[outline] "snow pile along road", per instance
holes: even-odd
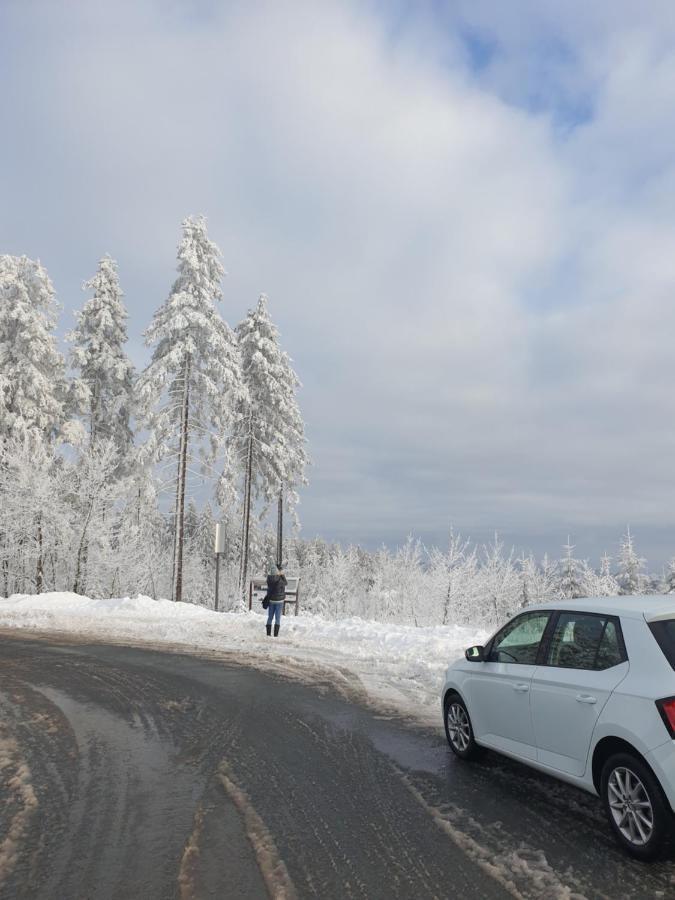
[[[461,655],[468,645],[485,642],[488,634],[480,629],[456,625],[418,628],[352,619],[334,622],[310,615],[283,617],[279,638],[268,638],[265,633],[265,617],[260,613],[219,613],[186,603],[176,603],[144,597],[97,600],[70,593],[50,593],[39,595],[16,595],[0,601],[0,627],[45,632],[64,632],[92,638],[179,646],[197,653],[201,650],[241,653],[242,661],[298,664],[345,671],[357,677],[370,697],[425,722],[439,724],[439,694],[445,670],[449,662]]]

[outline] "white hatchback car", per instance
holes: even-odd
[[[477,756],[482,748],[490,748],[601,796],[613,830],[622,846],[638,858],[649,859],[659,854],[672,835],[675,804],[675,596],[650,595],[575,600],[530,607],[516,615],[483,646],[474,646],[448,668],[441,696],[447,738],[454,753],[465,760]]]

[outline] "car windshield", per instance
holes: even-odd
[[[649,627],[661,649],[668,660],[672,668],[675,669],[675,619],[668,619],[649,623]]]

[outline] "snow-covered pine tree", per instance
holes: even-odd
[[[672,557],[669,561],[663,573],[662,588],[663,593],[675,593],[675,557]]]
[[[46,271],[39,262],[26,258],[0,254],[0,437],[5,438],[48,438],[54,435],[63,423],[65,394],[64,361],[53,332],[56,322],[57,306],[53,287]]]
[[[616,575],[620,595],[631,595],[643,593],[646,588],[648,580],[643,571],[646,560],[638,556],[634,546],[633,537],[628,526],[626,532],[622,538],[618,560],[618,567]]]
[[[20,442],[29,454],[31,445],[39,456],[45,442],[49,442],[63,426],[66,391],[64,359],[58,349],[53,331],[56,323],[57,307],[54,290],[46,271],[38,262],[23,256],[0,255],[0,467],[6,467],[9,443]],[[3,586],[8,584],[11,549],[11,533],[3,529],[0,533]],[[41,548],[43,539],[42,520],[38,511],[33,519],[34,535],[24,540],[33,540]],[[42,589],[41,561],[43,557],[40,550],[35,589]]]
[[[290,357],[280,349],[278,332],[269,315],[266,295],[261,294],[257,305],[238,326],[236,330],[247,394],[239,404],[230,442],[231,457],[244,477],[244,492],[240,591],[245,591],[248,565],[248,548],[252,501],[260,497],[266,505],[277,500],[281,516],[283,493],[287,507],[293,511],[298,499],[295,488],[306,482],[304,472],[308,462],[305,446],[304,426],[295,395],[301,384],[292,368]],[[281,534],[277,536],[277,562],[282,563]]]
[[[523,553],[517,560],[521,581],[521,606],[524,608],[533,603],[532,597],[533,587],[537,573],[536,563],[532,555],[527,556]]]
[[[576,599],[584,596],[584,563],[573,556],[573,552],[575,548],[571,543],[569,535],[567,542],[563,547],[565,551],[565,555],[560,561],[558,567],[559,574],[558,593],[563,599]]]
[[[583,574],[583,580],[585,596],[616,596],[618,593],[618,586],[615,578],[611,573],[611,558],[605,553],[601,559],[600,570],[597,572],[587,566]]]
[[[189,463],[197,452],[204,464],[212,461],[223,441],[231,419],[233,405],[245,401],[245,389],[242,382],[239,354],[234,334],[217,312],[215,301],[221,299],[220,281],[224,273],[220,250],[208,237],[204,217],[191,217],[183,221],[183,237],[178,248],[178,276],[167,300],[156,313],[146,333],[146,343],[154,348],[152,360],[138,380],[138,400],[150,435],[140,459],[157,462],[168,457],[176,464],[173,582],[173,598],[178,601],[182,600],[185,502]]]
[[[133,438],[130,423],[133,394],[133,367],[124,350],[127,339],[127,313],[120,288],[116,262],[107,255],[100,260],[96,275],[83,284],[83,290],[92,291],[93,295],[84,305],[82,311],[76,314],[78,326],[66,337],[73,345],[70,361],[79,374],[71,384],[71,396],[75,411],[85,416],[91,445],[102,439],[111,440],[119,455],[121,470],[126,469]]]

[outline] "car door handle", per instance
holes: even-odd
[[[577,694],[575,699],[578,702],[592,705],[596,703],[597,699],[595,696],[583,694]]]
[[[517,683],[512,685],[514,691],[519,692],[525,692],[529,691],[529,684],[525,683]]]

